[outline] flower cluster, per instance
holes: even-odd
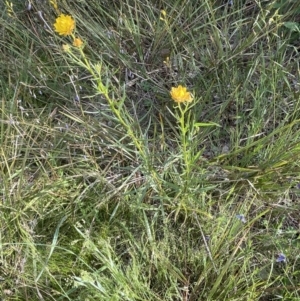
[[[60,16],[56,18],[56,22],[54,24],[55,31],[60,35],[63,36],[72,36],[73,38],[73,46],[79,48],[83,46],[83,42],[80,38],[76,38],[73,34],[73,32],[75,29],[75,21],[70,15],[66,15],[62,14]],[[64,51],[68,51],[70,47],[68,46],[70,45],[63,45],[63,49]]]

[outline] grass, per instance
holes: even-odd
[[[2,4],[0,48],[1,66],[0,146],[1,218],[0,238],[1,298],[7,300],[176,300],[186,301],[207,300],[299,300],[299,148],[299,126],[300,114],[298,48],[299,10],[294,2],[288,7],[281,1],[234,1],[232,6],[221,5],[219,1],[156,1],[152,0],[100,1],[56,1],[36,1],[25,7],[17,1],[8,1]],[[72,37],[60,37],[52,28],[59,11],[76,19],[76,35],[86,43],[83,49],[71,48],[69,52],[62,51],[62,44],[72,44]],[[187,86],[194,96],[193,103],[177,106],[170,97],[169,90],[179,84]],[[280,254],[284,254],[285,260],[280,262]]]

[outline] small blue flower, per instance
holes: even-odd
[[[247,221],[244,215],[242,214],[237,214],[236,217],[237,218],[243,223],[246,223]]]
[[[208,235],[203,236],[205,237],[205,241],[208,242],[210,241],[210,236]]]
[[[280,253],[277,258],[276,261],[277,262],[286,262],[286,256],[282,253]]]

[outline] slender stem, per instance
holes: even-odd
[[[186,107],[183,108],[181,103],[178,105],[179,111],[179,119],[181,142],[183,155],[183,159],[185,167],[185,175],[186,183],[189,179],[190,175],[190,160],[191,154],[190,145],[188,137],[189,121],[189,116],[187,116],[188,110],[189,109],[188,105],[184,104],[182,104]]]

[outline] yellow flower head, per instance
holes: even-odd
[[[73,46],[80,48],[83,44],[83,41],[79,38],[75,38],[73,42]]]
[[[193,99],[191,93],[187,91],[187,88],[182,86],[182,85],[177,86],[179,87],[172,87],[171,91],[170,92],[171,97],[174,101],[178,103],[187,102],[191,102]]]
[[[71,35],[73,31],[75,28],[75,21],[70,15],[66,15],[62,14],[60,16],[56,18],[56,22],[54,24],[55,31],[60,35],[65,36]]]

